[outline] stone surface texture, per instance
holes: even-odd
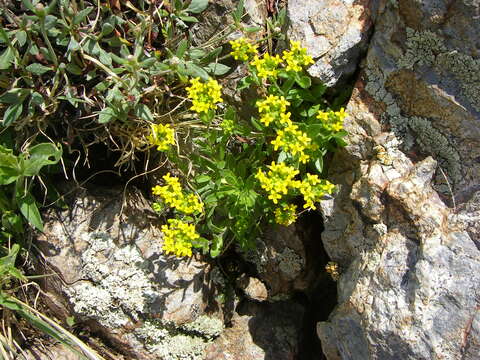
[[[290,39],[299,41],[309,49],[309,54],[314,58],[315,62],[308,70],[311,75],[317,77],[329,86],[334,86],[341,80],[353,74],[356,70],[362,55],[367,49],[373,21],[373,16],[376,12],[377,0],[319,0],[315,1],[305,0],[288,0],[288,16],[290,24],[288,34]]]
[[[134,190],[123,193],[123,188],[110,189],[95,187],[95,190],[77,193],[68,210],[46,213],[45,232],[35,242],[43,254],[48,272],[55,271],[60,277],[49,278],[46,289],[52,296],[52,306],[61,314],[73,314],[77,321],[88,321],[91,326],[114,344],[116,348],[132,359],[202,359],[203,350],[210,341],[219,335],[223,328],[223,320],[206,314],[208,304],[214,304],[215,288],[210,280],[209,265],[196,259],[182,260],[165,256],[161,253],[162,237],[158,229],[158,219],[140,193]]]
[[[299,222],[286,227],[282,226],[276,226],[268,228],[261,239],[257,239],[255,250],[250,251],[244,255],[244,259],[254,265],[259,278],[264,284],[268,292],[268,301],[274,301],[290,298],[295,292],[305,291],[314,284],[319,274],[322,270],[319,264],[326,261],[321,250],[320,233],[312,224]]]
[[[480,225],[479,218],[480,122],[479,105],[480,43],[475,39],[480,30],[480,2],[464,0],[452,1],[437,0],[433,1],[380,0],[373,37],[347,110],[350,115],[345,122],[349,145],[335,155],[329,177],[340,186],[336,199],[321,203],[326,228],[321,237],[328,253],[344,270],[338,283],[338,305],[327,321],[319,323],[317,328],[326,359],[392,359],[430,360],[478,359],[480,355]]]
[[[256,360],[265,359],[288,360],[298,358],[299,347],[298,336],[302,328],[302,322],[305,315],[305,309],[297,303],[288,301],[272,303],[258,303],[246,301],[240,304],[232,320],[232,326],[226,329],[215,342],[207,348],[205,360]]]

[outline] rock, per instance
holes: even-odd
[[[237,280],[237,287],[243,290],[244,293],[248,299],[256,301],[265,301],[268,297],[268,292],[264,284],[259,280],[255,278],[251,277],[243,276]]]
[[[232,0],[219,0],[211,2],[206,10],[202,12],[199,18],[200,22],[192,28],[192,34],[198,43],[202,44],[228,32],[228,26],[234,24],[232,13],[237,9],[238,1]],[[264,2],[260,0],[246,0],[244,3],[244,9],[245,15],[242,19],[242,26],[246,27],[259,26],[264,24],[267,13],[266,7]],[[233,39],[241,35],[235,31]]]
[[[328,254],[345,270],[338,281],[338,305],[327,321],[319,323],[317,328],[326,359],[477,359],[480,352],[479,302],[476,295],[480,290],[480,255],[478,217],[480,205],[479,188],[480,121],[478,84],[480,45],[471,39],[480,31],[480,24],[473,15],[480,13],[480,3],[472,1],[385,1],[380,2],[373,38],[347,110],[350,115],[345,122],[349,145],[335,155],[329,176],[332,182],[339,184],[339,193],[335,199],[321,204],[325,227],[322,239]]]
[[[362,54],[366,51],[376,8],[378,1],[364,0],[360,1],[344,0],[322,0],[318,1],[300,0],[288,0],[288,16],[290,24],[288,35],[292,40],[301,41],[302,45],[308,48],[308,53],[317,61],[308,70],[311,75],[318,78],[328,86],[333,86],[341,80],[353,74],[356,70]]]
[[[290,302],[264,303],[245,302],[240,305],[232,321],[232,327],[226,329],[207,349],[205,360],[248,360],[271,359],[286,360],[298,358],[299,346],[298,337],[302,327],[305,310],[300,304]]]
[[[140,193],[134,190],[123,193],[123,188],[96,188],[76,194],[69,210],[50,211],[46,214],[45,231],[35,242],[43,253],[47,266],[55,270],[59,278],[49,278],[46,289],[55,299],[51,306],[64,317],[71,312],[77,321],[84,321],[115,345],[115,347],[130,358],[141,359],[200,359],[205,346],[222,331],[223,321],[206,313],[207,306],[214,303],[215,289],[210,280],[209,265],[195,258],[184,260],[166,256],[161,252],[162,238],[158,225],[158,218]]]
[[[322,255],[320,242],[317,237],[319,233],[314,224],[299,220],[294,224],[287,227],[283,226],[275,226],[266,230],[262,239],[257,239],[256,249],[250,251],[244,255],[244,259],[254,265],[259,278],[265,285],[268,291],[268,300],[273,301],[287,298],[297,291],[307,290],[316,280],[321,269],[320,263],[327,263]]]

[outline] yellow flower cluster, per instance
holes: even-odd
[[[324,195],[333,193],[335,186],[326,180],[319,180],[318,175],[314,175],[307,173],[306,178],[304,179],[298,184],[298,188],[303,196],[305,202],[304,207],[313,210],[317,209],[313,202],[320,201]]]
[[[230,135],[234,132],[235,128],[235,125],[233,120],[231,119],[224,119],[220,124],[220,126],[224,132],[228,135]]]
[[[239,38],[239,39],[228,42],[232,45],[231,46],[233,51],[230,53],[234,58],[235,60],[248,61],[251,57],[257,53],[257,46],[250,43],[247,39],[243,38]]]
[[[222,102],[221,93],[221,87],[215,79],[211,79],[206,82],[201,82],[200,78],[195,78],[190,80],[191,86],[186,88],[189,97],[192,101],[192,105],[191,109],[199,114],[203,113],[207,113],[210,109],[214,111],[217,107],[217,103]]]
[[[326,272],[329,273],[333,280],[336,281],[340,278],[340,270],[337,262],[329,261],[325,267]]]
[[[268,198],[276,205],[280,199],[289,192],[289,188],[296,187],[296,182],[293,178],[300,172],[294,168],[283,163],[276,164],[274,161],[271,165],[267,166],[270,170],[266,174],[259,169],[257,174],[255,176],[257,180],[259,180],[261,187],[269,193]]]
[[[278,68],[282,61],[279,55],[272,56],[266,52],[261,59],[256,55],[251,63],[251,65],[255,67],[257,71],[258,77],[265,79],[269,77],[276,78],[278,74]]]
[[[275,222],[281,225],[288,226],[292,224],[296,221],[297,217],[296,210],[297,210],[297,206],[293,204],[282,204],[281,206],[276,208],[275,211]]]
[[[307,55],[307,51],[306,48],[301,48],[300,43],[295,41],[290,41],[291,47],[290,51],[283,51],[283,60],[286,65],[285,69],[288,71],[301,72],[303,66],[307,66],[314,63],[314,62],[311,56]]]
[[[321,120],[322,124],[325,129],[330,131],[337,132],[343,129],[343,121],[347,115],[344,110],[344,108],[341,108],[340,111],[335,112],[330,110],[326,112],[320,110],[317,116],[317,119]]]
[[[291,104],[282,96],[269,95],[266,99],[257,101],[256,104],[260,114],[260,120],[265,126],[269,126],[273,121],[273,123],[278,122],[284,125],[291,123],[290,117],[290,113],[286,113],[286,108]]]
[[[277,131],[277,138],[270,143],[274,145],[274,150],[276,151],[280,148],[287,152],[289,152],[294,156],[299,155],[299,159],[301,163],[306,163],[310,156],[303,151],[310,147],[311,139],[303,131],[298,130],[298,126],[290,122],[286,128]]]
[[[171,253],[179,257],[186,256],[192,256],[192,241],[193,241],[199,238],[199,234],[195,231],[195,227],[193,224],[189,224],[177,219],[168,219],[168,225],[163,225],[161,229],[164,235],[162,249],[167,254]]]
[[[160,196],[165,203],[169,206],[176,209],[181,212],[188,215],[188,214],[201,213],[203,212],[203,204],[196,195],[191,193],[186,196],[183,192],[179,180],[175,177],[171,177],[170,172],[163,176],[166,185],[162,186],[157,185],[151,189],[154,195]]]
[[[169,149],[170,145],[175,144],[174,131],[169,124],[151,124],[151,132],[148,137],[150,144],[157,146],[157,150],[161,151],[165,151]]]

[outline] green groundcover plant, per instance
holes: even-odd
[[[189,80],[189,85],[186,89],[195,120],[152,124],[149,139],[151,144],[164,153],[182,176],[178,177],[168,173],[163,176],[163,184],[155,186],[151,191],[159,200],[153,204],[154,210],[168,215],[167,224],[162,227],[164,238],[163,251],[180,256],[192,256],[192,248],[200,248],[215,258],[234,241],[243,249],[254,248],[256,236],[266,224],[275,222],[285,226],[292,224],[302,212],[316,209],[315,203],[334,192],[335,186],[319,176],[323,173],[323,160],[327,152],[344,143],[342,139],[346,134],[343,130],[344,110],[335,111],[321,107],[319,101],[326,88],[322,85],[313,85],[304,68],[314,62],[299,42],[291,41],[289,50],[283,51],[282,55],[259,54],[255,43],[243,37],[230,42],[233,58],[244,63],[250,73],[238,84],[237,91],[249,88],[259,95],[255,105],[258,114],[245,121],[232,106],[223,103],[221,85],[214,79],[203,80],[197,77]],[[187,137],[189,146],[179,146]]]
[[[58,0],[43,3],[38,0],[13,0],[13,6],[0,5],[0,286],[0,305],[17,313],[62,342],[91,358],[99,358],[67,331],[18,299],[16,294],[29,279],[16,265],[26,246],[25,231],[27,224],[43,232],[39,198],[59,203],[58,195],[48,176],[49,172],[74,174],[79,163],[89,164],[96,156],[91,147],[99,143],[119,155],[113,169],[120,171],[140,165],[142,175],[159,168],[163,177],[151,190],[153,208],[166,221],[162,227],[164,252],[179,257],[192,256],[195,250],[217,258],[234,244],[243,250],[252,249],[263,228],[271,223],[289,227],[303,212],[315,210],[320,200],[335,194],[335,185],[324,178],[326,154],[345,144],[343,122],[346,115],[342,107],[330,105],[323,99],[327,87],[312,80],[305,70],[314,62],[299,42],[291,41],[285,50],[275,53],[272,45],[286,43],[284,35],[279,30],[285,22],[285,9],[267,20],[265,29],[243,25],[244,1],[240,0],[229,25],[206,40],[198,40],[191,29],[201,25],[201,14],[209,4],[209,0],[176,0],[156,2],[111,0],[103,2]],[[222,86],[236,67],[246,68],[247,75],[235,85],[237,93],[249,95],[252,114],[243,112],[227,101],[228,95]],[[0,351],[3,355],[13,345],[0,339]]]

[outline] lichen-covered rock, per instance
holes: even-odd
[[[477,359],[480,353],[480,309],[477,295],[480,290],[479,199],[480,159],[480,115],[478,109],[478,66],[480,50],[478,42],[470,41],[480,30],[480,23],[474,19],[480,10],[480,3],[473,1],[386,1],[381,1],[373,38],[361,73],[348,106],[345,127],[349,134],[347,148],[336,154],[329,176],[331,180],[339,185],[339,192],[335,199],[321,203],[326,228],[321,238],[330,257],[344,269],[338,284],[338,305],[327,322],[320,323],[317,328],[326,359]]]
[[[318,274],[322,270],[319,264],[326,261],[322,256],[319,239],[319,233],[315,227],[305,222],[300,221],[287,227],[283,226],[275,226],[266,230],[262,239],[258,238],[256,242],[256,248],[244,254],[244,259],[254,265],[259,278],[265,285],[268,291],[268,300],[273,301],[287,298],[297,291],[304,291],[317,280]]]
[[[123,188],[107,189],[98,187],[83,193],[77,193],[69,209],[58,212],[51,211],[46,214],[45,231],[36,241],[45,258],[47,266],[52,268],[60,275],[58,279],[49,278],[46,290],[55,295],[54,309],[62,309],[63,317],[71,311],[77,320],[90,322],[91,327],[107,338],[122,352],[131,358],[140,359],[201,359],[203,351],[207,344],[222,331],[223,321],[215,317],[206,316],[206,307],[214,302],[215,290],[209,278],[209,265],[196,259],[181,260],[166,256],[161,252],[162,236],[158,229],[158,219],[140,193],[134,190],[123,193]]]
[[[315,63],[308,70],[311,75],[317,77],[329,86],[333,86],[341,79],[352,75],[356,70],[362,54],[367,49],[370,32],[376,10],[377,0],[364,0],[360,1],[346,0],[319,0],[315,1],[305,0],[288,0],[288,15],[290,24],[289,37],[294,40],[302,42],[303,46],[307,47],[309,54],[315,59]]]
[[[232,326],[226,329],[208,348],[205,360],[256,360],[265,359],[288,360],[298,358],[299,348],[299,333],[301,332],[305,314],[305,309],[297,303],[289,301],[288,302],[264,303],[244,302],[237,308],[237,312],[232,319]]]

